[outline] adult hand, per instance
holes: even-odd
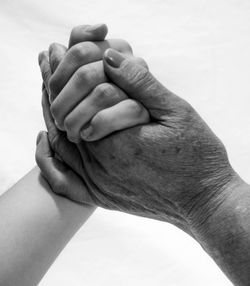
[[[63,177],[58,176],[57,184],[53,184],[55,176],[51,168],[41,165],[42,170],[55,192],[77,201],[82,202],[95,203],[106,208],[119,210],[138,215],[145,216],[170,222],[192,235],[213,258],[232,281],[237,285],[248,285],[249,281],[250,241],[250,228],[249,224],[250,204],[250,198],[249,185],[242,181],[230,166],[224,146],[190,105],[182,99],[173,94],[162,85],[144,68],[136,64],[130,59],[124,59],[122,55],[110,49],[105,55],[104,62],[104,69],[108,77],[131,97],[139,101],[149,110],[151,117],[154,122],[143,126],[138,126],[115,134],[97,142],[83,142],[77,146],[67,141],[55,127],[50,113],[48,99],[43,102],[45,119],[49,132],[49,140],[53,148],[63,161],[67,163],[81,179],[76,181],[81,183],[65,189],[63,183]],[[47,169],[52,172],[46,173]]]

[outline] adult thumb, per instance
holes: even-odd
[[[159,82],[149,71],[145,66],[139,64],[132,58],[125,57],[125,56],[113,49],[108,49],[104,55],[104,68],[105,72],[110,79],[118,86],[126,92],[128,96],[138,101],[144,105],[148,110],[163,109],[169,109],[171,104],[171,100],[176,96],[172,93]]]

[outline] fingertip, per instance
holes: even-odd
[[[108,31],[108,28],[106,24],[105,23],[101,23],[101,24],[96,25],[95,31],[99,33],[101,38],[104,40],[107,35]]]
[[[63,125],[63,124],[58,123],[55,119],[54,121],[55,125],[57,128],[58,129],[61,131],[65,131],[65,129]]]
[[[52,73],[54,73],[65,55],[67,51],[67,49],[64,45],[57,43],[52,43],[49,47],[49,60]]]
[[[91,125],[86,128],[82,130],[81,129],[80,136],[81,138],[86,141],[90,141],[91,139],[92,136],[93,138],[94,130],[94,129],[92,125]]]
[[[86,31],[91,32],[102,32],[102,35],[106,34],[104,35],[106,35],[108,31],[108,28],[106,24],[104,23],[97,23],[99,24],[90,25],[86,27]]]
[[[107,24],[104,23],[103,26],[103,28],[106,33],[106,36],[108,32],[108,28]]]
[[[36,145],[38,145],[42,138],[45,131],[40,131],[37,136],[36,143]]]
[[[41,64],[43,56],[43,52],[40,52],[38,55],[38,61],[39,67]]]
[[[54,42],[49,45],[48,53],[49,51],[49,55],[50,57],[53,52],[55,48],[56,49],[59,44],[55,42]]]
[[[108,28],[106,24],[102,23],[94,25],[84,25],[78,26],[72,29],[69,41],[69,48],[81,42],[90,41],[100,41],[104,40],[108,32]]]
[[[37,164],[42,170],[44,167],[44,165],[46,161],[46,159],[52,155],[50,146],[49,144],[47,132],[43,131],[40,131],[37,137],[37,145],[35,157],[36,159]]]
[[[45,51],[40,52],[38,56],[38,62],[40,66],[41,66],[41,65],[43,61],[47,56],[48,55],[48,51],[44,50]]]

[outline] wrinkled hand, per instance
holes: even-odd
[[[49,136],[52,149],[82,178],[85,187],[79,193],[79,189],[66,191],[58,185],[52,188],[55,192],[80,202],[85,202],[87,188],[89,202],[108,209],[117,210],[170,222],[191,234],[194,227],[199,227],[222,203],[226,186],[235,180],[237,176],[231,167],[224,146],[192,107],[185,101],[172,93],[159,83],[147,69],[111,49],[105,53],[103,61],[106,75],[129,96],[143,104],[148,109],[153,122],[142,126],[138,126],[119,132],[99,141],[93,142],[80,142],[72,153],[65,138],[60,135]],[[51,134],[51,117],[47,100],[43,107],[49,135]],[[48,181],[53,184],[53,176],[47,176]]]

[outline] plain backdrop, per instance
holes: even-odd
[[[109,28],[109,37],[124,38],[130,42],[136,55],[143,57],[147,60],[151,70],[167,87],[191,103],[225,144],[233,167],[246,181],[250,182],[250,14],[250,0],[129,0],[125,1],[115,0],[98,1],[74,0],[67,1],[57,0],[0,0],[0,33],[1,37],[0,52],[0,148],[1,161],[0,168],[0,193],[2,193],[35,165],[34,159],[35,139],[39,130],[44,129],[40,103],[41,93],[41,80],[37,60],[38,52],[47,48],[52,41],[67,44],[70,31],[73,26],[81,24],[92,24],[105,22]],[[227,286],[232,285],[214,263],[196,242],[178,229],[168,224],[99,209],[71,241],[44,278],[40,285],[45,286],[59,285],[63,286],[132,285],[165,285],[169,286],[190,285],[214,285]]]

